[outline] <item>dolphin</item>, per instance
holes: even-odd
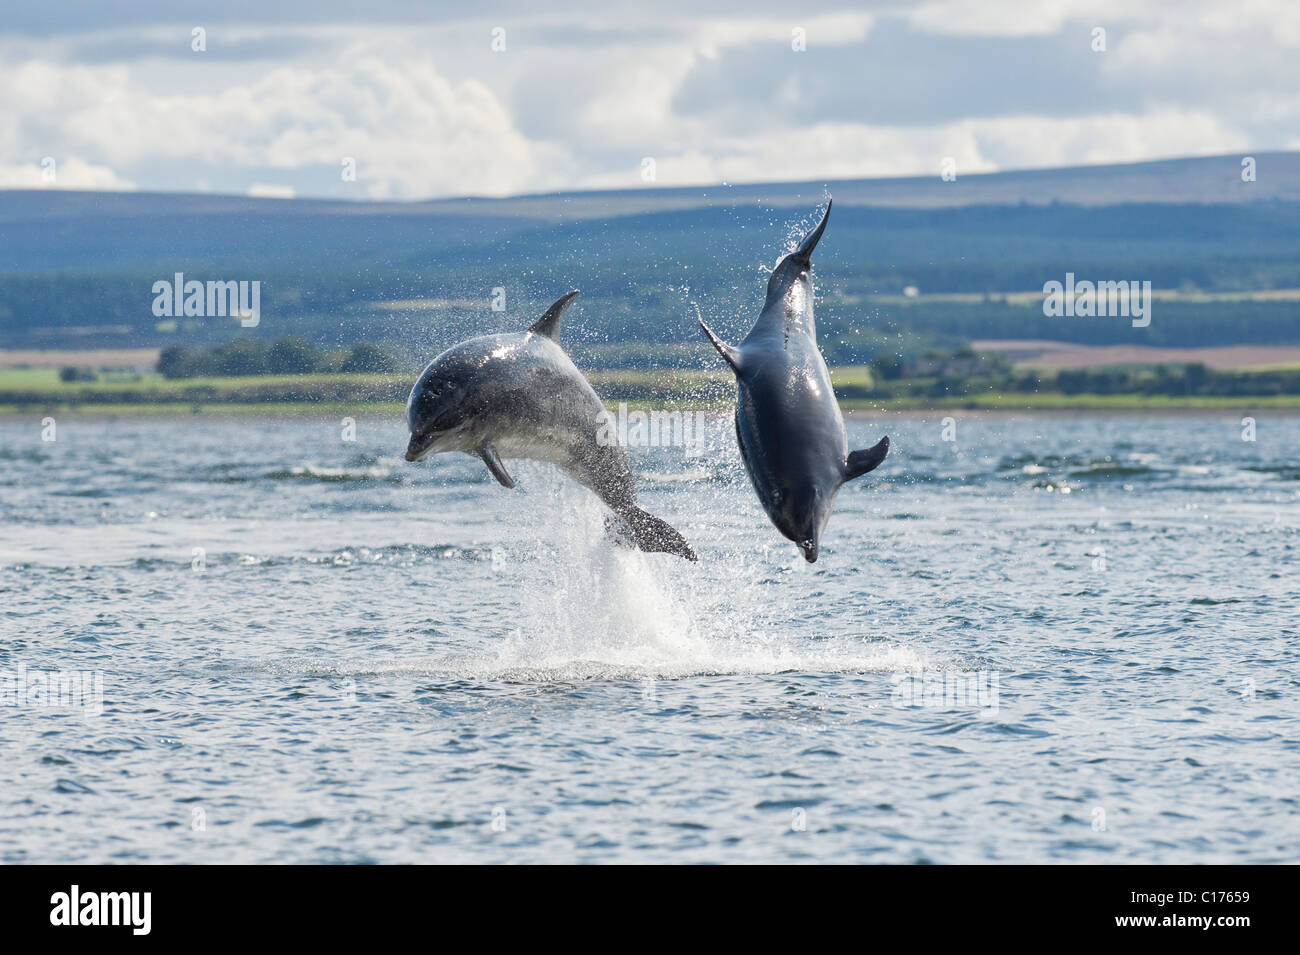
[[[634,482],[625,451],[616,441],[600,440],[607,413],[594,390],[558,343],[561,317],[578,293],[575,289],[559,299],[525,332],[480,336],[460,343],[443,352],[424,369],[411,392],[406,409],[411,436],[404,458],[417,462],[432,453],[459,451],[480,457],[501,486],[516,487],[502,459],[531,459],[553,463],[595,494],[618,516],[635,545],[643,551],[669,553],[691,560],[697,559],[688,544],[672,526],[636,506]]]
[[[831,207],[830,201],[819,224],[793,251],[780,259],[769,279],[765,305],[749,335],[736,347],[722,341],[697,313],[701,328],[734,372],[737,380],[736,431],[741,455],[760,502],[775,527],[798,546],[808,563],[817,561],[820,540],[838,490],[846,482],[874,470],[889,453],[888,436],[869,449],[849,451],[843,417],[833,393],[828,368],[816,340],[810,258],[826,227]]]

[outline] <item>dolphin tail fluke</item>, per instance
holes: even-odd
[[[634,505],[628,505],[617,512],[633,544],[640,550],[653,553],[667,553],[692,561],[698,560],[696,556],[681,534],[666,522]]]
[[[870,472],[880,465],[888,454],[890,445],[888,437],[884,437],[875,445],[868,449],[852,451],[848,456],[844,480],[848,481]]]
[[[698,323],[717,351],[728,363],[736,374],[740,374],[740,354],[737,349],[721,340],[705,323],[700,312],[698,305],[695,305]]]
[[[833,201],[829,200],[822,218],[816,228],[805,237],[796,250],[794,254],[797,258],[810,264],[811,255],[821,238],[825,230]]]

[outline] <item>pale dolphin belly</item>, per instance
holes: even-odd
[[[818,349],[801,330],[793,329],[784,335],[750,341],[740,348],[746,372],[737,377],[736,427],[738,440],[755,490],[769,515],[779,513],[791,493],[812,485],[828,498],[834,495],[842,481],[848,442],[842,418],[832,390],[828,371]]]

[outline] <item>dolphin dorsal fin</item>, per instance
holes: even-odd
[[[832,200],[828,199],[827,207],[818,225],[803,240],[793,255],[803,262],[810,263],[811,255],[825,230],[832,204]]]
[[[545,335],[555,341],[559,341],[561,317],[570,304],[579,294],[579,290],[572,290],[556,301],[528,330],[532,333]]]

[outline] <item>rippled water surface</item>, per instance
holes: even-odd
[[[626,551],[606,539],[602,506],[545,465],[512,464],[520,489],[501,489],[478,461],[461,455],[407,465],[400,421],[362,419],[350,443],[334,421],[60,419],[55,442],[42,442],[40,420],[0,420],[0,670],[10,678],[0,715],[0,859],[7,862],[461,862],[465,861],[1300,862],[1297,546],[1300,542],[1300,419],[1260,416],[1256,442],[1243,441],[1239,414],[1194,417],[960,417],[948,443],[938,416],[850,422],[851,444],[865,447],[887,429],[895,448],[880,470],[842,490],[815,566],[768,525],[742,471],[728,421],[717,420],[705,455],[667,449],[633,451],[645,506],[676,525],[701,555],[698,564]],[[41,674],[102,674],[102,712],[41,696]]]

